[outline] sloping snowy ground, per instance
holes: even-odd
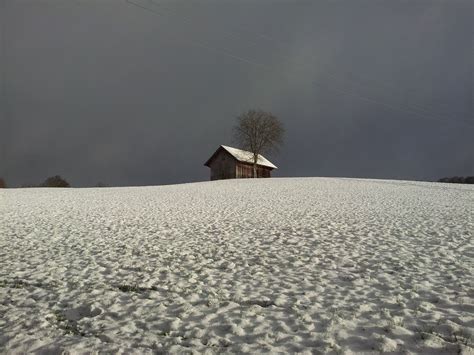
[[[293,179],[238,180],[155,187],[84,189],[16,189],[0,191],[0,352],[32,351],[50,353],[67,350],[75,353],[88,350],[136,352],[253,353],[301,352],[316,353],[473,353],[474,308],[473,273],[474,190],[472,186],[398,181],[312,178]]]

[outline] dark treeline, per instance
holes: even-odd
[[[22,184],[19,188],[28,188],[49,187],[53,187],[68,188],[72,186],[67,180],[63,178],[59,175],[48,177],[48,178],[39,184]],[[0,177],[0,190],[9,187],[13,186],[7,186],[6,180]],[[108,185],[102,182],[99,182],[92,187],[108,187]]]
[[[445,177],[438,180],[438,182],[449,183],[471,184],[474,184],[474,176],[463,177],[455,176],[453,177]]]
[[[46,187],[60,187],[64,188],[71,187],[71,185],[65,179],[58,175],[53,176],[49,177],[40,184],[24,184],[20,186],[23,188]]]
[[[41,183],[39,184],[24,184],[20,186],[21,188],[54,187],[67,188],[71,187],[71,184],[65,179],[59,175],[49,177]],[[92,187],[108,187],[108,185],[102,182],[98,182],[97,184]],[[3,188],[7,186],[4,182],[3,179],[0,178],[0,188],[2,187],[1,182],[3,182],[4,184]]]

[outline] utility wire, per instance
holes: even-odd
[[[427,120],[435,121],[441,123],[446,123],[446,119],[437,116],[427,110],[407,105],[403,107],[367,96],[358,93],[350,90],[331,87],[314,81],[313,84],[317,85],[336,92],[342,95],[348,95],[370,103],[379,105],[394,110],[407,113],[414,116]],[[189,44],[198,47],[217,53],[254,66],[271,70],[278,69],[265,64],[256,62],[250,59],[239,56],[232,53],[227,50],[207,45],[204,41],[183,41]],[[148,11],[159,16],[167,16],[163,12],[154,10],[130,0],[124,0],[129,4]],[[277,43],[288,43],[288,41],[278,40],[264,34],[259,34],[258,37]],[[329,70],[324,73],[337,81],[350,81],[332,73]],[[452,121],[474,129],[474,125],[471,122],[457,119]],[[152,3],[164,10],[170,12],[174,12],[157,3],[153,0],[148,0]],[[236,36],[232,32],[224,31],[225,37],[235,38]],[[192,23],[191,18],[184,15],[180,18],[184,18],[186,23]],[[364,84],[357,84],[360,86],[364,86]],[[255,45],[255,42],[248,42]]]
[[[190,41],[184,40],[182,41],[190,45],[208,50],[234,59],[245,63],[259,67],[264,67],[264,65],[252,61],[246,58],[241,57],[222,49],[210,46],[209,46],[203,42],[199,41]],[[129,4],[145,10],[159,16],[163,16],[163,13],[154,10],[136,3],[129,0],[124,1]]]
[[[175,11],[168,8],[163,5],[158,3],[154,0],[147,0],[152,4],[158,7],[161,11],[160,15],[164,15],[163,11],[172,14],[176,14],[175,16],[182,20],[186,23],[194,25],[194,18],[186,15],[180,14]],[[260,43],[245,38],[240,34],[234,31],[222,30],[222,29],[218,32],[222,37],[227,38],[240,39],[245,41],[253,46],[259,46]]]
[[[343,76],[339,73],[335,74],[335,72],[326,69],[326,73],[331,75],[338,80],[341,80],[347,82],[351,82],[360,87],[364,87],[373,89],[373,85],[377,89],[381,88],[394,90],[400,92],[400,87],[386,83],[382,84],[378,82],[374,85],[374,81],[372,81],[372,88],[370,81],[364,80],[355,80],[347,77],[347,75]],[[256,33],[250,32],[254,36],[261,39],[278,44],[292,45],[291,41],[279,39],[273,37],[266,34]],[[226,33],[228,38],[233,38],[237,37],[252,45],[261,45],[258,43],[244,38],[241,34],[237,34],[236,30],[220,32],[218,33]],[[428,115],[435,115],[431,110],[437,108],[424,106],[414,103],[408,105],[414,110],[418,110]],[[147,1],[171,13],[176,13],[176,10],[171,10],[155,0],[149,0]],[[187,23],[193,23],[193,18],[181,14],[176,14],[181,18],[185,19]],[[245,32],[249,33],[248,30],[242,27],[234,27],[234,28],[241,32]],[[310,57],[309,60],[316,60],[316,57]],[[411,92],[416,92],[416,90],[408,90]],[[407,91],[407,89],[402,90]]]

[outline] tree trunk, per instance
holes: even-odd
[[[257,178],[258,177],[257,174],[257,165],[258,155],[254,154],[253,169],[253,178]]]

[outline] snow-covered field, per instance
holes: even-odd
[[[74,353],[92,350],[109,352],[162,353],[174,352],[187,353],[381,353],[473,353],[474,310],[473,266],[474,190],[472,186],[418,182],[324,178],[290,179],[237,180],[154,187],[85,189],[14,189],[0,191],[0,353],[36,352],[53,353],[66,350]]]

